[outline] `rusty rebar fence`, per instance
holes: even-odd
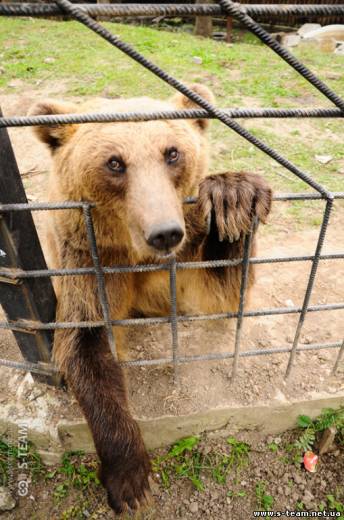
[[[116,348],[113,327],[122,326],[170,324],[172,341],[171,355],[165,358],[136,360],[122,362],[122,366],[145,366],[173,364],[176,379],[179,365],[199,361],[233,359],[232,378],[236,375],[240,357],[245,357],[289,353],[286,377],[290,374],[297,352],[313,350],[334,349],[338,351],[332,372],[336,371],[344,354],[343,337],[332,343],[315,343],[304,346],[299,345],[300,336],[307,313],[344,309],[344,302],[315,305],[309,305],[319,261],[344,259],[344,252],[323,255],[322,250],[334,201],[344,198],[344,192],[331,193],[308,174],[241,126],[236,120],[242,118],[316,118],[321,117],[344,118],[344,100],[323,82],[291,53],[277,42],[258,24],[251,18],[260,14],[277,13],[282,16],[286,14],[302,18],[309,16],[337,15],[344,16],[344,5],[250,5],[238,4],[228,0],[219,0],[214,4],[205,5],[133,4],[111,4],[107,5],[73,4],[66,0],[58,0],[50,4],[0,4],[0,16],[62,16],[77,20],[165,82],[194,102],[200,108],[191,110],[175,110],[159,112],[107,113],[78,114],[0,118],[0,132],[6,132],[7,127],[62,124],[84,124],[98,122],[143,121],[168,119],[207,118],[217,119],[276,161],[299,178],[315,191],[308,193],[275,194],[274,201],[323,200],[325,205],[316,248],[314,255],[256,258],[250,256],[250,250],[253,227],[245,239],[243,258],[226,260],[191,262],[177,262],[175,258],[163,264],[102,266],[99,259],[92,217],[93,202],[29,203],[22,198],[0,204],[0,221],[8,215],[41,211],[75,209],[83,212],[92,259],[94,267],[78,267],[71,269],[49,269],[39,263],[39,268],[22,268],[15,264],[16,257],[9,266],[0,262],[0,283],[4,284],[37,280],[46,280],[54,276],[96,275],[98,291],[103,317],[100,321],[66,322],[44,321],[38,312],[38,319],[16,319],[9,315],[9,320],[0,322],[0,328],[11,330],[16,334],[51,332],[55,329],[105,327],[112,353],[116,358]],[[98,16],[128,17],[143,16],[217,16],[232,17],[238,20],[334,104],[334,108],[284,109],[265,108],[261,109],[221,109],[214,106],[184,84],[157,66],[92,18]],[[177,313],[176,290],[176,279],[178,270],[224,267],[242,264],[240,299],[238,312],[197,315],[181,315]],[[171,306],[170,315],[165,317],[132,318],[117,320],[111,320],[105,287],[105,273],[151,272],[160,270],[169,271]],[[249,264],[289,263],[287,262],[311,262],[311,269],[302,306],[269,308],[246,311],[245,306],[245,296]],[[178,323],[183,322],[193,322],[207,320],[224,320],[237,319],[234,352],[212,353],[205,355],[180,356],[178,344]],[[255,349],[245,351],[241,349],[242,324],[245,317],[284,315],[297,314],[299,318],[291,348]],[[45,356],[38,354],[34,363],[25,353],[25,349],[21,348],[26,361],[21,363],[0,358],[0,365],[30,371],[34,374],[53,377],[58,370]],[[195,198],[188,198],[184,204],[195,203]],[[8,253],[0,249],[0,260]]]

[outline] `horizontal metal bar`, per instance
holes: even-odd
[[[93,123],[116,122],[142,122],[156,120],[199,119],[217,119],[205,110],[199,109],[190,109],[186,110],[145,111],[139,112],[126,112],[120,113],[116,112],[96,113],[74,113],[59,115],[44,115],[26,116],[0,117],[0,128],[9,127],[41,126],[48,125],[78,124]],[[306,108],[300,109],[290,108],[286,109],[272,108],[260,108],[256,109],[240,108],[225,109],[221,109],[223,113],[232,118],[338,118],[344,118],[344,112],[339,108]]]
[[[10,281],[29,278],[37,278],[55,276],[95,275],[95,269],[91,267],[79,267],[81,268],[30,270],[24,271],[19,268],[12,268],[0,269],[0,277]],[[104,273],[109,274],[137,272],[151,272],[169,270],[169,264],[147,264],[145,265],[130,265],[103,267]],[[236,266],[242,263],[242,258],[237,258],[239,259],[190,262],[176,262],[176,269],[189,269],[212,268]],[[314,255],[304,255],[302,256],[272,257],[251,257],[248,263],[255,264],[297,262],[310,261],[314,260]],[[332,253],[320,255],[320,260],[337,260],[344,259],[344,252],[340,253]]]
[[[53,365],[54,364],[48,363],[31,363],[27,361],[19,362],[14,361],[5,359],[0,359],[0,365],[8,368],[12,368],[20,370],[23,370],[38,374],[45,375],[54,375],[59,372],[58,368]]]
[[[54,322],[44,323],[25,320],[17,321],[0,321],[0,329],[25,331],[46,330],[82,328],[90,328],[103,327],[106,322],[102,320],[96,321],[68,322]],[[151,317],[147,318],[133,318],[117,320],[110,320],[111,326],[119,326],[123,327],[157,325],[171,322],[170,317]],[[229,313],[217,313],[197,315],[177,315],[177,322],[209,321],[230,319],[238,317],[238,313],[227,312]],[[302,311],[302,307],[279,307],[268,309],[245,311],[242,316],[251,317],[291,314],[297,314]],[[344,302],[327,304],[315,305],[309,307],[307,312],[329,311],[344,310]]]
[[[58,369],[55,365],[46,363],[43,369],[42,364],[37,364],[25,362],[17,362],[0,358],[0,366],[21,370],[24,370],[45,375],[52,375],[57,373]],[[204,355],[187,356],[175,358],[176,364],[183,364],[202,361],[218,361],[234,358],[234,353],[216,353]],[[291,347],[280,347],[282,348],[266,349],[261,348],[243,351],[239,352],[239,357],[252,357],[266,355],[271,355],[283,353],[290,353]],[[174,360],[171,358],[159,358],[157,359],[125,361],[120,361],[119,364],[124,367],[146,366],[150,366],[168,364],[173,364]],[[316,350],[335,349],[341,348],[343,342],[322,343],[305,345],[298,348],[297,352]]]
[[[203,355],[186,356],[177,358],[176,361],[177,364],[183,364],[197,362],[211,361],[231,359],[234,358],[234,353],[230,352],[218,353]],[[289,353],[292,349],[289,347],[280,347],[282,348],[270,349],[253,349],[239,352],[239,357],[252,357],[264,355],[270,355],[282,353]],[[160,359],[124,361],[119,364],[126,367],[143,366],[150,366],[168,364],[170,364],[174,361],[170,358],[158,358]],[[332,342],[334,343],[314,344],[306,345],[298,348],[297,352],[327,349],[335,349],[340,348],[342,342]]]
[[[84,209],[85,206],[95,207],[96,203],[72,201],[54,202],[54,203],[47,202],[0,204],[0,212],[15,211],[24,211],[28,210],[33,211],[58,210],[75,209]],[[273,201],[314,200],[326,200],[325,196],[315,192],[311,193],[277,193],[273,195]],[[333,199],[344,199],[344,192],[332,192]],[[189,197],[184,200],[185,205],[197,202],[197,197]]]
[[[225,12],[220,6],[209,4],[200,5],[178,4],[138,4],[104,4],[100,5],[84,4],[73,4],[91,16],[130,17],[163,17],[185,16],[189,17],[200,16],[226,16]],[[272,4],[268,5],[252,4],[240,4],[245,10],[247,14],[254,17],[261,16],[287,17],[292,15],[296,17],[317,16],[343,15],[344,11],[343,5],[320,5],[316,4],[312,5],[307,4],[297,5],[286,5]],[[4,3],[0,5],[0,15],[5,16],[67,16],[64,12],[55,5],[45,4],[42,5],[33,3]]]
[[[0,211],[24,211],[28,210],[33,211],[55,210],[76,209],[83,209],[89,206],[94,208],[95,204],[87,202],[68,201],[56,202],[58,203],[52,202],[18,203],[4,204],[0,204]]]

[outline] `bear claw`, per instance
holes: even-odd
[[[261,176],[250,173],[226,173],[209,176],[200,183],[198,204],[208,223],[208,229],[210,229],[209,222],[214,219],[216,224],[218,234],[218,238],[220,242],[227,240],[231,243],[239,240],[241,236],[249,233],[254,217],[265,223],[271,207],[272,193],[270,188],[266,182]]]

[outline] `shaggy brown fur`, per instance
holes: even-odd
[[[93,216],[101,263],[107,265],[158,262],[173,251],[179,260],[204,260],[241,257],[243,248],[243,239],[255,214],[265,223],[271,204],[271,191],[262,177],[247,173],[227,173],[207,177],[208,169],[207,120],[189,121],[178,120],[135,123],[94,124],[42,127],[36,129],[37,136],[51,148],[53,164],[49,185],[49,201],[86,200],[96,202]],[[118,364],[110,355],[108,343],[103,329],[56,330],[53,356],[76,396],[92,430],[96,448],[101,461],[100,477],[107,490],[110,505],[116,512],[137,508],[147,500],[150,465],[137,425],[129,413],[123,376]],[[177,278],[178,312],[195,313],[230,311],[237,310],[239,297],[241,266],[229,268],[179,271]],[[169,315],[169,289],[168,272],[106,275],[106,286],[112,319],[128,318],[135,311],[145,315]],[[49,253],[51,266],[67,268],[92,265],[82,213],[76,210],[49,212]],[[61,321],[100,320],[102,315],[97,296],[96,279],[92,276],[57,277],[55,284],[58,300],[57,319]],[[85,105],[81,107],[48,101],[40,103],[33,108],[31,114],[52,114],[96,109],[118,111],[153,110],[192,107],[192,103],[178,93],[168,103],[145,98],[96,102],[92,107]],[[193,89],[212,102],[213,97],[208,88],[193,84]],[[197,205],[183,205],[183,198],[199,194]],[[115,332],[122,358],[125,353],[125,340]],[[165,232],[166,226],[172,228],[168,244]],[[250,269],[250,285],[254,274]]]

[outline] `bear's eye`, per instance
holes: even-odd
[[[125,173],[126,167],[123,161],[119,158],[115,156],[114,156],[110,158],[107,163],[108,168],[114,173],[119,174]]]
[[[172,148],[168,148],[165,152],[165,159],[167,163],[168,164],[174,164],[179,160],[180,154],[176,147],[170,147]]]

